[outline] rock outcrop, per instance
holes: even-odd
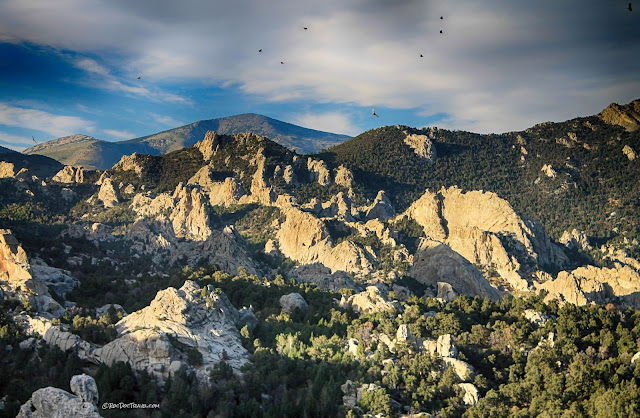
[[[567,302],[579,305],[584,305],[590,302],[609,303],[613,297],[629,305],[640,306],[640,274],[632,268],[626,265],[621,267],[609,268],[603,268],[592,266],[580,267],[570,272],[562,271],[558,274],[556,279],[547,281],[537,287],[548,292],[545,301],[556,299],[562,302]]]
[[[328,186],[331,182],[331,174],[327,167],[325,162],[321,160],[316,160],[308,157],[307,164],[307,168],[310,174],[310,181],[314,182],[318,182],[321,186]]]
[[[277,234],[280,252],[286,256],[303,264],[312,264],[318,262],[329,268],[334,272],[340,270],[346,271],[371,272],[373,267],[372,257],[361,247],[349,241],[344,241],[336,246],[334,246],[324,222],[311,214],[303,211],[299,208],[294,206],[284,206],[280,208],[285,218]]]
[[[127,362],[136,371],[144,370],[163,381],[170,375],[184,367],[193,370],[201,382],[207,384],[212,366],[226,357],[227,363],[236,371],[248,361],[249,354],[241,343],[237,325],[240,320],[240,314],[231,304],[223,293],[217,293],[212,286],[201,288],[193,281],[187,281],[180,289],[168,288],[159,292],[149,306],[125,317],[116,324],[118,336],[115,340],[101,347],[83,340],[78,336],[53,325],[50,320],[42,317],[21,316],[18,321],[28,334],[38,334],[50,345],[55,345],[64,351],[72,350],[83,360],[97,364],[104,363],[111,366],[119,361]]]
[[[73,376],[70,382],[70,387],[72,392],[78,396],[85,402],[91,403],[95,405],[98,403],[99,399],[98,389],[95,381],[92,377],[85,374]]]
[[[539,223],[517,214],[507,201],[490,192],[472,191],[464,193],[460,189],[453,187],[434,193],[428,191],[405,211],[400,217],[409,217],[422,226],[427,237],[446,244],[470,262],[482,266],[487,269],[493,268],[515,289],[526,290],[534,270],[522,268],[529,265],[548,266],[562,266],[568,264],[568,258],[560,248],[551,242],[550,238]]]
[[[366,210],[366,215],[365,215],[367,219],[377,219],[383,221],[393,217],[396,215],[395,211],[390,201],[383,190],[380,190],[377,195],[373,203]]]
[[[128,171],[133,171],[139,176],[141,175],[145,165],[144,162],[144,156],[138,153],[134,153],[130,155],[123,155],[119,162],[118,162],[113,166],[113,170]]]
[[[499,293],[478,270],[473,267],[469,261],[446,245],[437,241],[426,239],[421,239],[418,250],[414,256],[414,262],[409,274],[418,281],[434,287],[438,286],[438,282],[448,283],[456,293],[473,297],[477,295],[495,300],[499,299]]]
[[[33,277],[30,264],[25,251],[13,235],[10,230],[0,229],[0,289],[3,293],[29,302],[35,311],[56,317],[60,317],[65,310],[50,295],[45,281]]]
[[[625,145],[622,150],[626,157],[631,161],[635,160],[636,156],[637,158],[637,154],[636,152],[633,148],[628,145]]]
[[[454,386],[458,388],[463,391],[463,402],[468,406],[475,406],[478,402],[480,397],[478,389],[471,383],[459,383]]]
[[[208,196],[209,202],[212,206],[223,206],[227,207],[234,204],[237,204],[241,197],[245,195],[245,191],[240,182],[235,177],[228,177],[223,181],[214,181],[214,172],[211,166],[204,166],[188,181],[188,185],[197,185],[204,194]]]
[[[183,186],[181,182],[174,191],[173,198],[176,203],[169,217],[172,223],[174,234],[179,238],[186,238],[192,240],[202,241],[207,239],[212,233],[210,226],[209,213],[207,203],[201,192],[197,188],[190,189]]]
[[[86,418],[100,418],[96,405],[93,403],[85,401],[80,397],[69,393],[61,389],[51,387],[47,387],[35,391],[27,402],[21,406],[20,411],[16,418],[67,418],[71,417]]]
[[[303,265],[294,269],[290,272],[289,277],[301,282],[309,283],[313,283],[320,288],[324,290],[336,292],[340,291],[342,289],[352,289],[358,291],[360,289],[349,275],[343,271],[336,271],[335,273],[331,273],[331,269],[328,268],[319,263],[315,263],[313,264]]]
[[[291,314],[297,309],[304,313],[308,309],[308,305],[302,296],[298,293],[289,293],[291,294],[284,295],[280,298],[279,302],[282,309],[282,312]]]
[[[219,150],[223,143],[222,144],[223,137],[217,135],[216,131],[207,131],[203,140],[195,144],[195,146],[202,154],[205,161],[209,161]]]
[[[13,178],[16,174],[16,172],[15,165],[12,163],[4,161],[0,161],[0,178]]]
[[[612,103],[598,115],[603,121],[609,124],[618,125],[624,127],[628,132],[632,132],[636,130],[640,127],[640,100],[634,100],[628,104],[620,106],[616,103]]]
[[[114,183],[111,178],[107,177],[102,180],[102,182],[99,191],[97,195],[98,200],[101,201],[105,208],[111,208],[117,206],[121,200],[119,192],[116,185]]]
[[[368,286],[366,290],[348,297],[343,295],[339,303],[339,306],[344,309],[351,308],[356,312],[362,314],[389,311],[394,311],[397,309],[397,305],[388,301],[381,292],[379,288],[375,286]]]
[[[425,159],[429,163],[434,162],[437,157],[437,154],[435,146],[432,140],[434,137],[434,130],[429,130],[429,135],[413,134],[407,134],[403,141],[412,148],[417,155]]]
[[[571,232],[565,230],[559,240],[560,243],[564,244],[567,248],[572,249],[576,249],[585,251],[592,249],[592,247],[586,234],[584,231],[580,231],[574,228]]]
[[[57,182],[70,184],[77,183],[84,183],[84,168],[82,167],[65,166],[65,167],[52,177],[52,180]]]

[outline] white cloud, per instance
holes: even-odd
[[[359,128],[355,126],[346,114],[337,112],[328,112],[320,113],[308,112],[306,113],[292,115],[291,118],[292,123],[311,129],[328,132],[344,134],[354,136],[361,132]]]
[[[132,133],[127,131],[119,130],[106,129],[102,131],[108,135],[116,138],[123,139],[129,139],[134,138],[137,136],[136,135]]]
[[[143,76],[140,83],[114,76],[114,71],[90,58],[80,59],[75,64],[93,76],[86,84],[99,88],[171,103],[186,103],[186,98],[149,88],[145,81],[168,83],[196,80],[206,86],[238,86],[242,91],[260,96],[269,101],[297,101],[353,104],[367,107],[420,108],[450,115],[452,121],[466,124],[453,127],[492,131],[519,130],[541,120],[566,118],[598,112],[611,101],[623,102],[640,95],[640,91],[617,88],[640,78],[640,26],[621,4],[592,0],[543,0],[533,3],[498,0],[446,2],[439,0],[355,0],[351,1],[281,0],[247,0],[231,2],[191,0],[182,3],[166,0],[109,0],[67,0],[63,2],[7,0],[0,2],[0,39],[32,42],[99,56],[122,56],[121,72]]]
[[[148,113],[153,119],[155,122],[171,127],[177,127],[186,125],[186,123],[177,120],[170,116],[156,114],[154,113]]]
[[[95,129],[93,122],[85,120],[79,117],[58,115],[35,109],[30,109],[11,106],[6,104],[0,103],[0,124],[16,127],[38,130],[51,135],[55,137],[59,137],[86,132],[93,132]]]
[[[190,100],[177,95],[157,90],[151,90],[142,86],[137,86],[125,83],[120,80],[115,76],[105,67],[94,60],[89,58],[82,58],[73,60],[73,64],[77,67],[93,75],[93,78],[81,81],[80,83],[89,87],[122,92],[135,96],[141,96],[154,101],[189,104]]]

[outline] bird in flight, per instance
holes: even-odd
[[[443,16],[442,17],[441,15],[440,20],[443,20]]]
[[[303,27],[304,31],[305,30],[309,29],[307,27]]]
[[[142,78],[139,76],[136,78],[139,80]]]
[[[32,139],[34,143],[35,142],[37,145],[38,143],[32,135]]]
[[[630,1],[628,5],[628,9],[631,13],[632,9],[632,4]]]
[[[423,57],[423,54],[420,54],[420,57]]]
[[[262,51],[262,49],[259,49],[258,52],[261,53]]]
[[[281,64],[283,64],[285,63],[281,61]]]
[[[440,34],[443,34],[443,30],[440,30]]]
[[[379,117],[375,112],[375,109],[372,109],[372,116]]]

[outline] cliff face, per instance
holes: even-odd
[[[516,213],[507,201],[490,192],[475,191],[463,192],[456,187],[441,190],[436,193],[428,191],[408,208],[402,216],[416,221],[423,229],[426,236],[434,240],[444,243],[471,263],[479,265],[487,269],[492,268],[516,290],[527,290],[528,280],[535,269],[522,267],[526,265],[545,267],[550,266],[564,266],[569,261],[561,248],[552,243],[549,237],[540,224]]]
[[[636,130],[640,127],[640,100],[635,100],[623,106],[616,103],[612,103],[598,115],[604,122],[624,127],[627,131],[632,132]]]

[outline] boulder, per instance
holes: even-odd
[[[396,311],[396,305],[386,300],[378,287],[374,286],[368,286],[366,290],[351,296],[347,298],[344,294],[342,297],[339,306],[344,309],[351,308],[356,312],[362,314],[389,311]]]
[[[460,383],[455,385],[455,387],[460,389],[463,393],[463,402],[468,406],[473,406],[477,404],[480,397],[478,389],[471,383]]]
[[[325,162],[321,160],[316,160],[309,157],[307,161],[307,168],[310,174],[310,182],[317,182],[323,186],[328,186],[331,182],[331,174],[327,167]]]
[[[528,309],[523,312],[523,316],[531,323],[537,327],[544,326],[550,318],[545,314],[536,311],[532,309]]]
[[[441,357],[445,358],[458,358],[458,350],[455,344],[455,341],[452,335],[446,334],[438,337],[436,345],[436,351]]]
[[[636,152],[633,148],[628,145],[625,145],[622,150],[622,151],[629,160],[632,161],[637,157],[637,153]]]
[[[451,357],[443,357],[443,362],[444,372],[451,368],[456,376],[463,382],[472,380],[475,376],[475,369],[469,364],[461,360],[456,359]]]
[[[61,389],[51,387],[47,387],[35,391],[27,402],[21,406],[17,418],[67,418],[71,417],[86,418],[100,418],[96,405],[90,402],[84,401],[78,396],[73,395]]]
[[[85,402],[91,403],[95,405],[98,403],[99,399],[98,389],[95,381],[92,377],[85,374],[77,375],[72,377],[70,384],[71,391]]]
[[[584,251],[592,249],[588,238],[585,232],[575,229],[570,232],[568,231],[564,231],[559,241],[561,243],[570,249],[576,249]]]
[[[114,183],[111,178],[107,177],[102,180],[102,182],[99,191],[97,195],[98,200],[102,202],[105,208],[111,208],[116,206],[121,202],[119,191]]]
[[[291,294],[284,295],[280,298],[279,302],[283,313],[293,313],[298,308],[301,312],[305,312],[308,308],[308,304],[299,293],[289,293]]]
[[[337,271],[332,274],[330,269],[319,263],[314,263],[297,267],[290,271],[289,276],[299,282],[313,283],[320,288],[328,291],[337,292],[344,288],[359,291],[359,287],[349,275],[343,271]]]
[[[84,183],[84,168],[82,167],[65,166],[65,167],[53,176],[51,180],[61,183],[65,183],[69,184],[76,183]]]

